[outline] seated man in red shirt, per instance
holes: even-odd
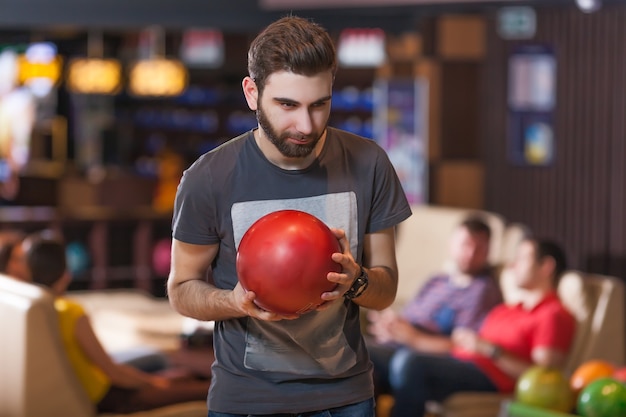
[[[452,337],[454,346],[450,355],[426,355],[407,348],[397,351],[390,363],[388,381],[395,400],[392,416],[423,416],[426,402],[430,400],[441,401],[453,393],[461,391],[477,391],[512,392],[518,377],[532,365],[562,367],[565,363],[575,333],[576,323],[574,318],[561,303],[556,294],[557,282],[566,266],[564,253],[558,245],[550,241],[527,239],[520,244],[512,270],[516,286],[523,290],[522,302],[514,305],[501,304],[488,314],[478,332],[463,328],[454,330]]]

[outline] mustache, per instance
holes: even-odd
[[[285,132],[281,135],[281,139],[294,138],[292,139],[303,140],[314,138],[315,135],[306,135],[301,133],[295,132]]]

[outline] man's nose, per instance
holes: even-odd
[[[311,115],[308,110],[303,108],[299,111],[297,116],[296,127],[297,131],[305,135],[311,134],[313,127],[313,120]]]

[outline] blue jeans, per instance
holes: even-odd
[[[358,403],[331,409],[301,413],[289,413],[266,415],[253,415],[251,414],[245,415],[214,412],[209,410],[208,417],[255,417],[259,416],[268,417],[345,417],[374,417],[374,399],[372,398]]]
[[[403,348],[398,350],[391,356],[388,369],[388,381],[395,400],[391,417],[423,416],[426,402],[430,400],[441,401],[455,392],[468,391],[496,392],[497,388],[485,374],[471,362],[459,360],[450,356],[443,356],[419,354],[412,350]]]

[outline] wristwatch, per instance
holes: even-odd
[[[367,273],[363,266],[360,266],[360,273],[358,277],[354,281],[352,285],[348,291],[344,295],[344,297],[350,300],[354,299],[358,297],[363,294],[363,293],[367,288],[369,284],[369,278]]]
[[[496,344],[492,344],[489,348],[487,356],[491,359],[494,360],[498,359],[502,355],[503,351],[502,347]]]

